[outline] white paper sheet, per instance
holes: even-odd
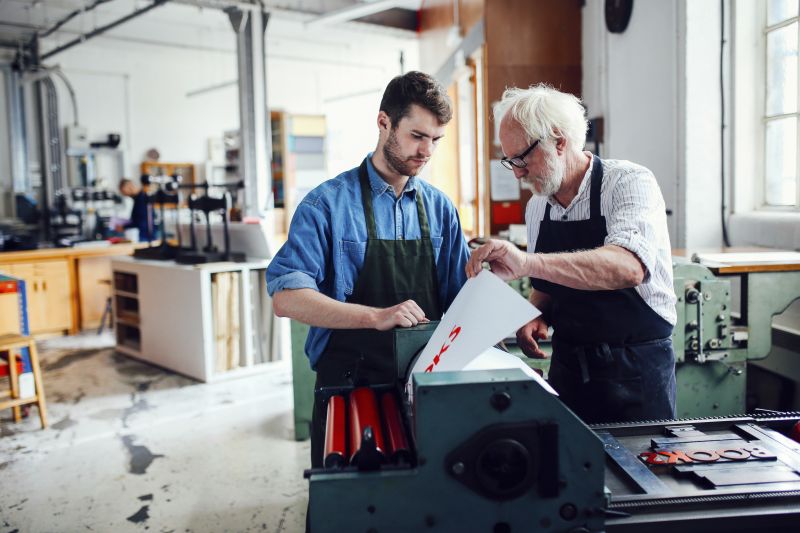
[[[412,393],[412,377],[414,373],[448,370],[460,370],[481,353],[541,314],[539,310],[499,278],[487,270],[483,270],[478,276],[469,279],[458,294],[423,350],[408,377],[406,390],[410,397]]]
[[[462,370],[490,370],[518,368],[552,394],[559,395],[539,374],[530,367],[520,358],[507,352],[498,349],[492,346],[468,363]]]

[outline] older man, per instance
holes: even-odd
[[[525,89],[508,89],[495,108],[495,119],[500,121],[499,136],[504,155],[503,165],[536,191],[526,208],[529,253],[523,253],[507,242],[492,240],[473,252],[467,266],[467,275],[476,276],[484,261],[504,280],[532,276],[531,302],[543,311],[543,315],[520,329],[516,336],[524,352],[533,357],[546,357],[536,341],[546,338],[549,326],[553,326],[553,351],[549,379],[566,405],[588,423],[673,418],[675,413],[675,371],[671,335],[676,318],[669,239],[663,198],[653,173],[643,167],[624,160],[603,160],[583,150],[587,126],[582,105],[575,96],[541,85]]]

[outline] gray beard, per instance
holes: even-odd
[[[565,174],[565,162],[557,157],[554,152],[546,151],[546,172],[541,176],[535,177],[531,176],[525,177],[525,182],[529,185],[531,190],[535,195],[547,197],[553,196],[561,188]],[[537,183],[541,190],[537,190],[536,185]]]

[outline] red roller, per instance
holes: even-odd
[[[367,427],[371,427],[375,443],[375,449],[381,457],[385,450],[380,416],[376,397],[374,391],[367,387],[361,387],[353,390],[350,395],[350,419],[351,453],[350,464],[357,464],[360,459],[364,431]]]
[[[800,422],[797,422],[793,427],[790,433],[790,438],[800,443]]]
[[[339,395],[330,397],[328,402],[324,450],[324,466],[327,468],[337,468],[345,466],[347,454],[346,443],[346,410],[344,397]]]
[[[409,463],[411,455],[404,427],[402,421],[400,411],[395,396],[392,392],[385,392],[381,397],[381,407],[384,420],[386,424],[387,455],[396,463]]]

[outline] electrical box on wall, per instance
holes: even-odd
[[[65,131],[66,149],[84,149],[89,148],[87,130],[85,127],[77,125],[67,125]]]

